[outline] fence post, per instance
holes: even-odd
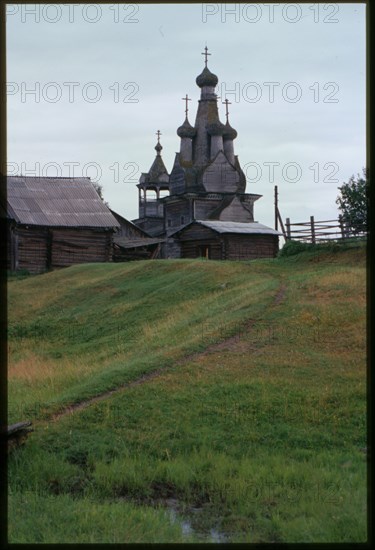
[[[291,239],[290,220],[290,218],[286,218],[286,228],[287,238],[290,239]]]
[[[274,187],[274,197],[275,213],[274,211],[275,217],[275,230],[278,230],[278,188],[276,184]]]
[[[341,214],[339,216],[339,223],[341,232],[341,236],[343,240],[346,236],[344,227],[343,218]]]
[[[287,237],[284,225],[280,214],[279,210],[277,210],[278,220],[280,224],[283,236],[286,241]]]
[[[311,239],[313,244],[315,244],[315,231],[314,220],[314,216],[310,216],[311,232]]]

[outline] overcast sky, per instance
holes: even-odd
[[[220,78],[216,94],[231,101],[229,121],[238,132],[234,149],[247,176],[247,192],[264,195],[255,205],[255,220],[273,227],[273,187],[279,185],[279,206],[284,220],[305,221],[313,214],[318,221],[337,218],[337,187],[365,166],[365,6],[356,4],[212,4],[151,5],[60,4],[43,6],[8,5],[7,10],[8,156],[10,174],[38,175],[89,176],[103,185],[105,198],[113,209],[129,219],[138,217],[138,194],[135,186],[141,173],[149,170],[155,156],[156,130],[161,130],[162,155],[169,173],[180,144],[176,131],[184,119],[184,102],[180,99],[189,93],[189,121],[194,124],[200,91],[194,80],[204,67],[203,53],[206,42],[211,55],[207,66]],[[225,123],[225,108],[219,103],[220,119]]]

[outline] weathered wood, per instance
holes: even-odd
[[[7,433],[8,437],[16,433],[17,433],[26,428],[28,428],[32,425],[32,421],[23,421],[25,422],[20,422],[10,425],[7,426]]]
[[[25,422],[21,422],[8,426],[6,434],[8,445],[8,452],[21,445],[24,443],[29,433],[33,431],[32,424],[29,420]]]
[[[287,238],[290,239],[291,239],[290,220],[289,218],[286,218],[286,228]]]
[[[279,221],[283,235],[283,236],[286,241],[287,237],[287,234],[283,223],[282,218],[278,209],[277,208],[277,213]]]
[[[275,221],[274,222],[274,226],[275,230],[278,230],[278,220],[279,216],[278,207],[278,187],[276,184],[274,187],[274,217]]]
[[[192,207],[191,208],[190,201],[186,198],[182,198],[180,199],[176,199],[175,201],[167,202],[165,206],[166,211],[165,216],[166,221],[167,229],[172,227],[177,228],[184,224],[181,223],[181,217],[183,217],[185,221],[182,223],[189,223],[190,219]]]
[[[47,228],[18,226],[12,229],[15,237],[13,242],[15,247],[10,253],[13,253],[15,258],[14,262],[19,270],[23,269],[27,270],[31,273],[39,273],[47,268],[47,240],[48,232]]]
[[[311,232],[311,239],[313,244],[315,244],[315,233],[314,220],[314,216],[310,216]]]
[[[152,253],[151,255],[151,259],[155,259],[159,256],[161,248],[161,243],[158,243],[155,249]]]
[[[8,254],[8,268],[15,270],[25,269],[32,273],[40,273],[49,269],[64,267],[79,263],[96,262],[107,262],[112,260],[112,229],[92,228],[53,228],[34,226],[10,225],[8,229],[8,240],[10,247]]]
[[[110,261],[112,256],[112,245],[110,232],[91,229],[92,230],[85,229],[80,231],[64,229],[52,229],[52,257],[51,268],[64,267],[78,263],[105,262]]]
[[[142,247],[126,248],[121,247],[114,243],[113,256],[113,262],[122,262],[140,260],[151,259],[152,255],[158,247],[158,244],[150,245]]]
[[[232,235],[227,235],[225,240],[226,242],[226,252],[225,259],[234,260],[244,260],[262,258],[272,258],[276,256],[278,251],[278,237],[274,235],[259,234],[247,235],[234,234]]]
[[[290,238],[294,240],[299,240],[305,242],[310,242],[314,243],[324,241],[344,239],[352,237],[364,236],[368,235],[365,229],[358,234],[348,229],[340,215],[338,219],[332,220],[316,221],[312,215],[309,222],[302,222],[290,223],[290,221],[287,217],[287,227],[289,231]],[[296,229],[291,229],[292,227]]]
[[[267,234],[219,234],[209,228],[197,223],[192,225],[180,233],[181,249],[182,258],[194,258],[206,256],[208,247],[208,255],[209,259],[220,260],[244,260],[260,258],[272,258],[276,256],[278,251],[278,236]]]

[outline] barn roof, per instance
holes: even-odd
[[[197,223],[209,228],[218,233],[255,234],[261,234],[282,235],[281,233],[269,227],[257,222],[240,222],[222,221],[200,220],[196,220],[188,224],[183,228],[175,233],[183,231],[192,224]]]
[[[49,177],[7,176],[7,189],[8,217],[22,224],[44,226],[77,227],[98,227],[107,228],[120,226],[108,208],[100,198],[88,177],[73,178]]]

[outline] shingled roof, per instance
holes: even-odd
[[[281,233],[258,222],[249,222],[245,223],[241,222],[221,221],[195,220],[197,224],[198,223],[213,230],[218,233],[229,233],[252,234],[264,234],[281,235]]]
[[[189,227],[194,224],[200,224],[220,234],[262,234],[281,235],[283,234],[273,229],[258,222],[240,222],[222,221],[200,220],[194,220],[183,226],[168,235],[171,236],[180,233]]]
[[[99,196],[88,177],[72,178],[50,177],[7,176],[7,216],[19,223],[27,225],[73,227],[99,227],[104,228],[119,227],[119,224]]]

